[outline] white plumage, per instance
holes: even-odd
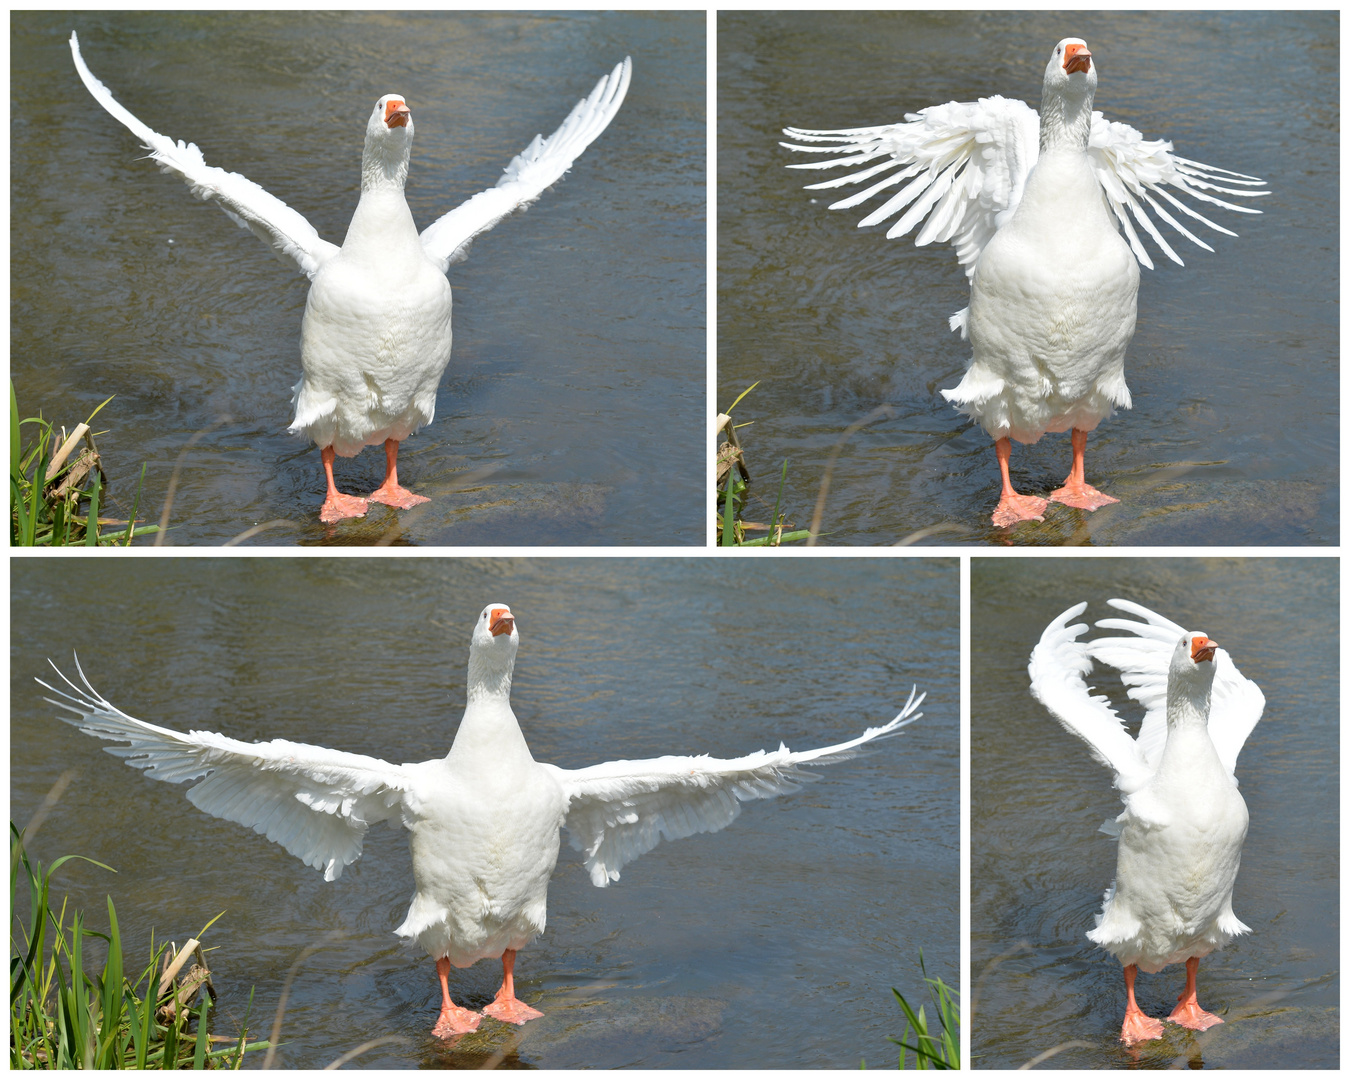
[[[618,880],[623,867],[661,842],[723,829],[739,815],[742,802],[789,792],[817,777],[802,766],[840,762],[918,719],[923,696],[912,692],[902,712],[891,721],[839,745],[795,753],[782,746],[728,761],[703,755],[609,762],[573,771],[534,761],[509,703],[511,678],[518,642],[515,620],[506,605],[490,604],[476,621],[471,640],[466,709],[447,758],[399,766],[375,758],[282,740],[249,744],[206,731],[177,732],[135,719],[102,698],[79,670],[80,684],[70,681],[49,700],[67,712],[59,717],[90,735],[126,744],[106,749],[154,779],[176,782],[204,778],[186,794],[204,812],[251,827],[334,881],[360,855],[366,831],[377,821],[397,822],[409,829],[415,892],[399,934],[418,943],[439,963],[444,994],[438,1035],[476,1028],[477,1015],[452,1004],[444,980],[450,964],[462,968],[484,958],[503,957],[504,991],[485,1012],[516,1023],[537,1014],[514,999],[511,972],[515,953],[545,928],[548,882],[556,862],[563,827],[597,887]]]
[[[1188,631],[1138,604],[1110,599],[1110,605],[1144,619],[1105,619],[1098,627],[1128,631],[1132,636],[1079,641],[1086,624],[1067,625],[1087,607],[1078,603],[1049,624],[1031,655],[1029,670],[1033,695],[1070,731],[1085,741],[1095,759],[1110,768],[1125,807],[1118,817],[1103,824],[1102,831],[1119,839],[1117,873],[1090,938],[1124,965],[1129,999],[1122,1037],[1128,1044],[1161,1034],[1161,1024],[1143,1015],[1133,1000],[1134,970],[1154,972],[1171,963],[1187,963],[1188,986],[1170,1020],[1199,1030],[1221,1021],[1195,1003],[1195,973],[1199,960],[1249,929],[1232,912],[1232,893],[1249,818],[1234,774],[1238,754],[1265,707],[1260,688],[1239,673],[1226,652],[1199,631]],[[1118,668],[1129,695],[1147,709],[1137,737],[1131,737],[1105,695],[1093,695],[1086,681],[1095,660]]]
[[[320,517],[327,522],[365,514],[367,500],[338,494],[332,475],[333,456],[353,457],[365,446],[384,444],[387,456],[386,481],[370,498],[403,509],[425,500],[397,484],[397,445],[434,418],[436,391],[451,352],[451,292],[445,273],[450,264],[463,259],[472,240],[514,210],[526,206],[566,173],[577,156],[608,126],[624,100],[632,71],[628,57],[602,78],[547,140],[538,135],[507,167],[494,188],[480,192],[418,234],[404,196],[414,127],[403,95],[385,94],[376,104],[366,127],[360,199],[341,248],[323,239],[301,214],[241,175],[207,165],[198,147],[156,133],[122,106],[84,64],[74,32],[69,41],[76,69],[93,98],[142,142],[162,171],[182,178],[196,197],[215,202],[230,218],[262,239],[281,260],[292,262],[312,280],[301,331],[302,376],[294,389],[295,417],[289,430],[312,440],[322,450],[329,491]]]
[[[824,190],[869,181],[865,188],[830,205],[842,210],[904,185],[858,224],[878,225],[900,215],[885,235],[898,238],[917,228],[916,245],[950,241],[971,283],[971,305],[950,318],[951,327],[971,339],[974,356],[960,385],[941,393],[984,427],[997,444],[1004,488],[994,522],[1002,527],[1043,516],[1046,500],[1013,492],[1007,469],[1010,439],[1031,444],[1047,432],[1074,431],[1074,471],[1051,499],[1090,510],[1115,500],[1086,485],[1081,468],[1086,434],[1115,409],[1131,406],[1124,375],[1125,352],[1134,332],[1139,264],[1154,266],[1135,226],[1147,233],[1171,261],[1183,262],[1153,217],[1205,250],[1212,250],[1171,211],[1233,236],[1177,196],[1239,212],[1258,213],[1211,194],[1260,195],[1261,180],[1177,157],[1168,142],[1144,140],[1139,132],[1091,110],[1097,79],[1095,64],[1082,39],[1065,38],[1057,44],[1046,69],[1040,115],[1024,103],[998,96],[925,108],[899,124],[831,131],[785,128],[791,151],[844,155],[787,167],[801,169],[850,168],[850,173],[808,186]]]

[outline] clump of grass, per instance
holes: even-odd
[[[899,1039],[888,1039],[899,1046],[898,1069],[906,1069],[909,1053],[914,1054],[914,1067],[920,1069],[960,1069],[960,1028],[959,1009],[956,1003],[958,993],[938,978],[928,978],[921,949],[920,964],[932,1001],[935,1026],[930,1021],[924,1005],[920,1004],[917,1012],[898,990],[891,989],[906,1018],[906,1026]],[[913,1042],[905,1041],[913,1031]]]
[[[717,518],[718,546],[778,546],[785,542],[806,539],[810,534],[804,530],[785,532],[786,515],[782,510],[782,497],[786,479],[787,461],[783,462],[776,502],[768,525],[747,522],[742,519],[750,476],[730,413],[741,400],[757,386],[758,381],[740,394],[728,409],[718,417],[718,431],[726,435],[726,441],[719,446],[717,458],[717,497],[720,508]],[[746,539],[745,534],[748,530],[768,530],[768,536]]]
[[[124,975],[124,958],[113,900],[108,898],[109,932],[91,929],[80,911],[69,912],[66,899],[54,910],[50,891],[52,875],[74,857],[106,869],[112,869],[84,856],[66,855],[45,868],[25,851],[22,834],[11,821],[11,1068],[237,1068],[245,1052],[269,1047],[268,1041],[247,1041],[247,1018],[238,1039],[208,1035],[208,1016],[214,995],[203,964],[177,985],[174,978],[189,955],[202,956],[196,938],[178,952],[162,975],[160,969],[167,960],[167,944],[151,945],[151,961],[134,982]],[[93,937],[107,943],[103,968],[93,975],[86,971],[87,941]],[[27,886],[29,905],[26,923],[17,905],[21,886]],[[212,1042],[232,1044],[212,1051]]]
[[[133,536],[159,532],[159,526],[136,527],[135,521],[144,482],[144,465],[129,519],[123,522],[99,517],[109,486],[89,427],[93,419],[111,398],[99,405],[85,422],[67,435],[40,416],[20,420],[15,388],[11,379],[11,546],[130,545]],[[122,529],[103,530],[120,525]],[[25,446],[24,434],[30,435]]]

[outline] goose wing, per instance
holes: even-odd
[[[1099,111],[1093,113],[1089,142],[1089,161],[1111,208],[1119,222],[1139,263],[1151,269],[1154,265],[1134,227],[1136,222],[1175,264],[1185,265],[1150,216],[1150,212],[1172,229],[1207,252],[1215,250],[1189,230],[1163,203],[1216,231],[1233,237],[1238,234],[1217,224],[1177,197],[1178,193],[1198,202],[1241,213],[1258,214],[1259,210],[1229,202],[1212,193],[1249,197],[1269,195],[1261,179],[1186,159],[1172,153],[1172,143],[1162,140],[1145,140],[1140,132],[1125,123],[1107,121]]]
[[[1093,695],[1084,678],[1092,671],[1095,642],[1087,643],[1077,640],[1089,628],[1083,623],[1068,625],[1069,621],[1081,615],[1087,606],[1085,602],[1070,607],[1047,626],[1031,655],[1029,666],[1032,693],[1066,729],[1086,742],[1094,758],[1113,770],[1115,786],[1127,796],[1145,785],[1153,771],[1140,746],[1127,732],[1123,722],[1104,695]]]
[[[1025,102],[995,96],[972,102],[951,102],[907,114],[905,123],[833,131],[789,128],[783,130],[792,141],[779,144],[796,152],[839,155],[821,160],[789,164],[787,168],[813,170],[848,168],[848,173],[807,186],[807,190],[826,190],[869,182],[864,188],[829,205],[831,209],[849,209],[900,185],[906,185],[858,222],[860,227],[879,224],[905,211],[885,234],[889,238],[901,237],[927,218],[915,239],[916,247],[936,242],[952,242],[969,278],[981,251],[1007,215],[1015,209],[1039,151],[1039,118]]]
[[[675,840],[699,833],[719,831],[737,818],[743,801],[774,796],[799,789],[801,783],[819,778],[801,766],[830,764],[856,756],[864,745],[892,735],[923,715],[916,711],[925,697],[912,692],[902,712],[887,724],[869,729],[853,740],[824,748],[794,753],[785,747],[728,760],[702,756],[672,756],[636,761],[613,761],[577,770],[553,769],[565,793],[567,809],[565,823],[571,846],[582,853],[593,884],[600,887],[619,879],[621,868],[655,847],[662,839]]]
[[[1178,637],[1188,632],[1184,628],[1135,602],[1113,598],[1107,604],[1145,620],[1107,619],[1098,621],[1097,627],[1129,631],[1134,637],[1098,638],[1087,645],[1093,657],[1118,669],[1131,697],[1147,709],[1137,742],[1151,769],[1159,762],[1166,740],[1167,667]],[[1230,773],[1234,773],[1237,759],[1246,739],[1261,717],[1265,701],[1258,686],[1239,672],[1227,651],[1221,648],[1215,654],[1216,671],[1212,691],[1208,730],[1219,757]]]
[[[39,684],[59,697],[45,699],[64,711],[57,717],[89,735],[128,745],[104,747],[153,779],[173,783],[204,778],[186,793],[189,801],[210,815],[249,826],[334,881],[360,855],[365,834],[372,823],[401,819],[411,780],[405,768],[371,757],[281,740],[250,744],[209,731],[178,732],[141,721],[116,708],[93,689],[76,659],[79,686],[54,667],[67,689],[58,689],[39,679]]]
[[[469,243],[514,210],[528,205],[565,173],[580,154],[607,128],[625,98],[631,75],[631,58],[627,58],[599,81],[590,95],[579,102],[562,124],[547,140],[538,135],[507,167],[495,186],[474,196],[427,227],[420,235],[425,252],[444,269],[466,257]]]
[[[76,69],[89,92],[104,109],[133,133],[150,152],[149,157],[157,163],[162,171],[177,176],[186,183],[194,196],[215,202],[234,222],[261,238],[282,261],[291,261],[311,279],[322,264],[339,250],[338,246],[324,240],[302,215],[246,177],[207,165],[201,152],[195,144],[178,142],[153,130],[116,101],[106,86],[93,76],[81,56],[77,36],[73,31],[69,42]]]

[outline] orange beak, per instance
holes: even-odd
[[[1218,643],[1201,634],[1193,637],[1192,641],[1191,658],[1196,662],[1213,660],[1215,650],[1219,647]]]
[[[508,608],[493,608],[489,617],[489,630],[494,637],[504,634],[508,635],[513,631],[514,625],[513,617]]]
[[[1085,45],[1070,44],[1065,48],[1064,71],[1068,74],[1079,72],[1086,73],[1090,70],[1092,55]]]
[[[410,117],[410,111],[403,101],[393,97],[386,104],[385,122],[388,127],[405,127]]]

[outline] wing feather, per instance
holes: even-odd
[[[593,884],[601,887],[619,879],[622,868],[661,842],[726,828],[740,813],[742,802],[796,791],[802,783],[819,778],[800,767],[807,764],[830,764],[856,756],[866,744],[892,736],[923,715],[916,711],[925,697],[912,691],[905,707],[895,719],[848,742],[795,754],[785,747],[728,760],[703,756],[673,756],[635,761],[614,761],[578,770],[554,769],[567,799],[566,827],[571,846],[582,854]]]
[[[507,167],[495,187],[479,193],[431,224],[420,235],[425,252],[444,269],[466,257],[470,242],[513,211],[526,206],[565,174],[577,157],[606,129],[624,100],[631,78],[631,58],[627,58],[599,81],[590,95],[579,102],[562,124],[547,140],[538,135]]]
[[[206,813],[250,827],[334,881],[360,854],[365,833],[374,822],[402,819],[411,778],[404,767],[370,757],[284,740],[247,743],[205,730],[181,733],[141,721],[116,708],[93,689],[75,658],[80,686],[52,666],[69,691],[36,681],[60,698],[45,699],[64,711],[58,718],[93,736],[129,745],[104,748],[153,779],[173,783],[200,779],[187,793],[188,800]]]
[[[242,175],[206,165],[202,153],[195,144],[178,142],[154,131],[117,102],[105,85],[92,75],[82,58],[76,33],[72,32],[69,42],[76,69],[89,92],[104,109],[139,138],[162,171],[180,177],[198,199],[214,201],[234,222],[261,238],[282,261],[292,261],[312,280],[320,265],[339,250],[338,246],[324,240],[300,213]]]
[[[1129,638],[1098,638],[1087,645],[1095,658],[1118,669],[1131,697],[1147,710],[1137,741],[1151,769],[1160,761],[1166,738],[1167,668],[1177,638],[1187,632],[1183,627],[1134,602],[1112,598],[1107,604],[1145,620],[1107,619],[1098,621],[1097,627],[1124,630],[1136,636]],[[1228,772],[1235,773],[1237,759],[1246,740],[1259,720],[1264,707],[1264,697],[1258,686],[1239,672],[1226,649],[1219,648],[1215,657],[1216,669],[1211,698],[1209,735]]]
[[[1089,160],[1111,208],[1125,232],[1140,263],[1152,269],[1153,264],[1130,223],[1132,215],[1173,263],[1185,265],[1149,218],[1145,204],[1183,236],[1205,250],[1213,251],[1164,212],[1150,196],[1156,193],[1193,218],[1224,234],[1237,235],[1213,222],[1179,200],[1166,188],[1170,187],[1194,200],[1241,213],[1261,213],[1253,207],[1241,206],[1206,194],[1211,191],[1246,197],[1270,195],[1270,191],[1249,189],[1265,185],[1260,179],[1180,158],[1172,153],[1172,143],[1162,140],[1145,140],[1140,132],[1127,124],[1107,121],[1100,112],[1094,112],[1089,140]]]
[[[1007,213],[1014,209],[1038,154],[1039,121],[1036,112],[1024,103],[996,95],[973,102],[952,102],[907,114],[905,123],[831,131],[791,128],[783,130],[792,141],[779,144],[795,152],[838,154],[832,159],[789,164],[788,169],[851,168],[885,155],[890,161],[809,186],[813,190],[863,182],[893,167],[898,171],[860,192],[830,205],[831,210],[849,208],[913,176],[915,181],[859,222],[860,226],[878,224],[914,204],[887,232],[888,239],[902,236],[928,217],[914,243],[952,242],[969,277],[979,255]]]
[[[1083,613],[1087,603],[1082,602],[1066,610],[1047,626],[1031,655],[1029,666],[1032,693],[1066,729],[1086,742],[1094,758],[1115,772],[1114,785],[1126,796],[1146,784],[1152,772],[1134,739],[1129,736],[1122,720],[1103,695],[1093,695],[1084,678],[1092,671],[1091,644],[1077,640],[1089,628],[1083,622],[1069,627],[1068,622]]]

